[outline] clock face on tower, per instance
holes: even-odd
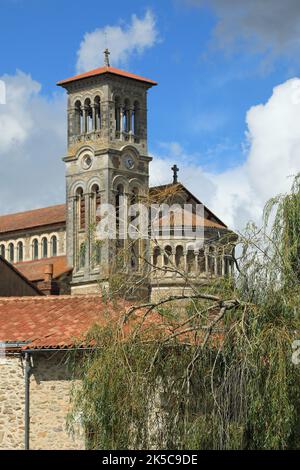
[[[86,170],[90,168],[93,162],[92,156],[88,154],[85,154],[82,159],[81,161],[81,165],[84,170]]]
[[[132,155],[126,155],[125,158],[125,166],[129,169],[133,169],[135,164],[133,157],[130,156]]]

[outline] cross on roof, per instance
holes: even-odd
[[[173,184],[177,184],[178,182],[178,173],[179,169],[175,163],[171,169],[173,172]]]
[[[109,57],[110,53],[107,47],[104,51],[104,62],[105,66],[109,67],[110,65]]]

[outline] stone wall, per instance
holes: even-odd
[[[24,373],[22,361],[17,357],[0,357],[0,450],[9,449],[24,449]]]
[[[66,353],[60,352],[43,353],[37,352],[32,355],[33,368],[30,380],[30,449],[58,449],[84,449],[84,438],[78,434],[75,438],[69,435],[66,428],[66,418],[69,408],[70,400],[71,375],[68,369]],[[24,376],[23,361],[18,356],[0,357],[0,450],[7,449],[24,449]]]

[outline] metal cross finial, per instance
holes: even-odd
[[[171,169],[173,172],[173,184],[177,184],[178,182],[178,173],[179,169],[175,163]]]
[[[104,51],[104,62],[105,66],[110,67],[109,57],[110,53],[107,47]]]

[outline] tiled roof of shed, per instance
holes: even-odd
[[[68,348],[81,341],[84,341],[84,336],[90,327],[95,323],[102,325],[106,323],[109,317],[117,314],[111,304],[104,302],[100,296],[83,296],[52,296],[0,298],[0,342],[27,342],[32,348]]]

